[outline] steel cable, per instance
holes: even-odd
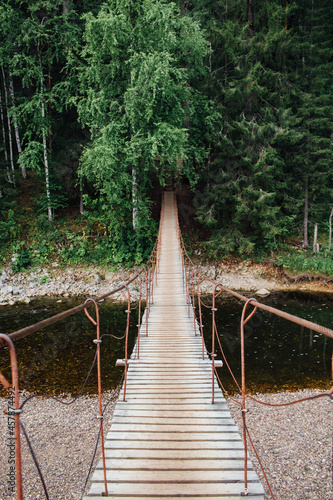
[[[45,494],[47,500],[49,500],[49,497],[46,485],[42,474],[41,469],[36,456],[33,449],[30,441],[28,437],[27,433],[23,424],[20,419],[19,423],[28,445],[30,452],[32,456],[39,475],[40,479],[42,483]]]
[[[92,458],[89,469],[81,495],[80,500],[82,500],[89,478],[90,475],[92,470],[98,447],[98,445],[101,433],[101,428],[100,428],[98,433],[94,451],[92,457]],[[124,370],[120,381],[117,386],[118,387],[114,390],[114,394],[117,394],[124,379],[125,371],[126,370]],[[108,400],[103,409],[103,416],[107,407],[114,399],[114,397],[113,397]]]
[[[250,443],[253,449],[259,464],[263,474],[270,493],[273,500],[275,500],[274,494],[273,493],[269,482],[267,477],[263,466],[258,453],[255,447],[249,432],[248,427],[244,424]]]
[[[46,394],[34,394],[30,396],[26,399],[23,402],[20,407],[21,410],[25,404],[30,400],[36,397],[44,397],[55,400],[56,401],[62,404],[66,405],[70,405],[77,401],[85,387],[87,383],[93,368],[96,362],[97,356],[97,347],[94,359],[89,371],[83,384],[79,392],[73,400],[69,402],[65,402],[55,396],[50,395]]]

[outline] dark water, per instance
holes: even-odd
[[[247,389],[253,392],[275,392],[279,390],[293,390],[301,388],[328,388],[332,382],[332,361],[333,339],[309,330],[263,310],[258,310],[245,327],[246,375]],[[324,294],[309,294],[290,292],[276,292],[258,301],[320,324],[329,328],[333,328],[333,296]],[[240,320],[242,308],[244,303],[235,298],[224,295],[218,299],[217,326],[223,349],[230,365],[238,381],[240,381]],[[206,309],[204,315],[205,332],[208,350],[211,350],[211,311]],[[220,371],[223,383],[229,391],[233,391],[235,386],[225,365]],[[247,310],[247,315],[253,308],[249,306]],[[248,298],[252,295],[244,293]],[[220,360],[221,355],[216,351]],[[207,305],[210,299],[206,298]]]
[[[246,327],[246,366],[247,388],[251,391],[273,391],[313,387],[329,388],[331,380],[331,359],[333,347],[333,340],[263,311],[258,311]],[[96,338],[95,329],[81,310],[81,312],[43,330],[15,342],[19,367],[20,388],[39,393],[77,393],[86,377],[94,357],[96,348],[92,340]],[[273,293],[260,301],[331,328],[333,324],[333,296],[322,294],[284,293]],[[10,333],[81,303],[83,300],[67,299],[58,304],[57,299],[34,300],[28,305],[5,306],[0,309],[0,333]],[[243,303],[231,296],[223,296],[218,299],[217,326],[226,356],[238,380],[240,380],[240,344],[239,331],[240,317]],[[106,390],[116,387],[122,376],[123,368],[114,366],[116,359],[124,357],[124,341],[105,336],[101,344],[102,362],[102,388]],[[120,337],[124,335],[126,323],[125,305],[104,302],[100,306],[101,334],[112,334]],[[8,350],[0,347],[0,370],[10,380],[10,364]],[[207,347],[211,350],[211,309],[204,309],[204,328]],[[129,355],[132,350],[136,336],[137,310],[132,310],[131,317]],[[84,393],[97,393],[97,374],[94,368]],[[230,392],[235,388],[224,366],[220,371],[223,383]],[[204,300],[209,306],[211,298],[205,296]]]
[[[95,356],[96,346],[93,341],[96,337],[96,329],[82,311],[42,330],[16,341],[15,345],[19,369],[19,388],[32,392],[58,394],[63,393],[70,393],[74,395],[78,392],[84,381]],[[58,304],[57,299],[32,300],[29,305],[18,305],[2,307],[0,311],[0,333],[10,333],[82,303],[84,299],[67,299]],[[123,368],[115,366],[116,359],[124,357],[124,340],[118,340],[107,336],[102,339],[101,347],[102,389],[106,390],[115,388],[121,379]],[[99,305],[100,325],[100,335],[109,334],[121,337],[125,334],[127,305],[123,304],[106,302]],[[0,369],[9,381],[10,379],[10,360],[7,348],[0,348]],[[137,310],[133,310],[130,316],[129,355],[132,351],[137,330]],[[97,371],[95,366],[84,390],[84,394],[97,392]],[[94,309],[89,307],[89,313],[94,316]]]

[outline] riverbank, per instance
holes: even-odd
[[[120,268],[116,271],[111,271],[105,268],[85,266],[78,266],[67,268],[60,267],[56,261],[49,265],[13,274],[10,264],[6,266],[0,275],[0,305],[12,305],[17,302],[29,303],[31,299],[39,297],[61,296],[65,297],[96,297],[101,296],[118,287],[132,278],[142,268],[138,267],[130,270]],[[333,293],[333,280],[322,276],[310,275],[289,275],[280,267],[269,264],[256,264],[248,262],[235,263],[227,261],[221,261],[215,264],[199,265],[200,272],[204,274],[210,279],[223,284],[226,287],[238,291],[260,292],[264,295],[273,291],[302,291],[328,293]],[[202,293],[212,293],[214,287],[208,280],[201,283],[200,288]],[[132,298],[136,300],[138,296],[138,284],[132,283],[130,289]],[[121,301],[125,300],[121,292],[112,295],[112,300]]]
[[[290,406],[277,408],[262,406],[248,399],[247,424],[256,447],[262,461],[276,500],[329,500],[333,497],[332,482],[332,414],[333,406],[328,397],[324,397]],[[35,398],[26,403],[21,417],[40,465],[51,499],[78,500],[81,496],[98,434],[98,423],[96,416],[98,409],[97,396],[92,397],[80,397],[74,405],[66,406],[48,398]],[[26,499],[43,499],[44,495],[37,472],[24,438],[22,440],[24,494]],[[257,394],[257,398],[267,403],[282,403],[319,394],[317,390],[303,390],[294,393],[284,392],[273,394]],[[4,438],[0,443],[0,499],[9,500],[17,497],[7,494],[8,449]],[[105,429],[110,428],[117,395],[110,392],[103,395],[103,405],[109,402],[104,415]],[[7,416],[2,413],[7,404],[5,398],[0,398],[0,422],[2,435],[5,439],[8,428]],[[228,399],[228,407],[241,430],[241,413],[238,404]],[[262,474],[254,458],[253,462],[262,481]],[[101,454],[99,446],[94,464],[98,461]],[[61,400],[65,403],[70,402],[70,398],[63,396]],[[271,498],[265,486],[267,500]],[[29,395],[23,393],[21,402]]]

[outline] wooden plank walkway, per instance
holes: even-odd
[[[117,499],[162,499],[167,500],[179,498],[241,499],[244,491],[243,454],[243,444],[237,427],[231,417],[224,398],[216,382],[215,403],[211,403],[212,370],[208,355],[202,360],[201,336],[195,336],[193,316],[189,317],[183,290],[181,265],[177,238],[173,200],[173,193],[165,192],[165,212],[162,228],[162,240],[159,272],[157,285],[154,290],[154,303],[151,308],[148,325],[148,338],[145,323],[141,327],[139,361],[134,348],[128,371],[126,402],[122,401],[122,392],[116,405],[111,427],[106,439],[106,456],[109,497]],[[92,476],[92,484],[86,500],[100,499],[104,489],[102,463],[101,460]],[[263,488],[250,462],[248,477],[249,498],[262,500],[264,496]]]

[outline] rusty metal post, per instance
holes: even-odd
[[[181,256],[182,272],[182,277],[183,289],[183,293],[185,293],[185,279],[186,274],[185,267],[185,258],[183,252],[181,252]]]
[[[127,310],[124,311],[127,313],[126,333],[125,334],[125,371],[124,378],[123,397],[123,401],[126,401],[127,376],[128,368],[128,337],[129,333],[130,313],[131,313],[130,300],[131,300],[129,288],[125,285],[125,287],[127,291],[127,298],[123,291],[122,292],[123,296],[127,299]]]
[[[215,391],[214,390],[214,384],[215,378],[214,380],[215,374],[215,355],[216,357],[215,350],[215,329],[216,331],[215,324],[215,312],[218,310],[215,306],[216,293],[217,285],[216,287],[215,285],[213,294],[212,313],[212,350],[211,354],[212,358],[212,404],[214,404]]]
[[[151,283],[151,304],[155,303],[154,302],[154,265],[152,262],[151,269],[151,277],[150,281]]]
[[[191,274],[191,266],[189,263],[186,279],[186,294],[187,308],[188,312],[187,310],[188,317],[190,317],[190,293],[189,286]]]
[[[201,337],[202,339],[202,359],[204,360],[205,345],[204,341],[203,328],[204,326],[202,322],[202,315],[201,302],[201,298],[200,285],[203,280],[199,280],[197,286],[198,305],[199,311],[199,317],[200,325],[199,323]]]
[[[148,328],[149,310],[150,305],[149,302],[149,268],[145,270],[146,284],[146,336],[148,336]]]
[[[197,271],[195,269],[192,274],[192,305],[194,320],[194,328],[195,336],[197,336],[196,320],[196,316],[195,311],[196,309],[194,297],[194,275],[195,275]]]
[[[137,323],[138,331],[138,343],[137,356],[139,360],[140,352],[140,336],[141,318],[141,306],[142,294],[141,296],[142,290],[142,279],[140,274],[139,279],[139,298],[138,317],[138,325]]]
[[[245,370],[245,345],[244,326],[256,312],[257,308],[255,305],[253,310],[246,319],[245,315],[248,304],[256,300],[251,298],[252,299],[247,300],[243,308],[241,319],[241,324],[240,328],[241,332],[241,369],[242,391],[242,415],[243,431],[244,453],[244,495],[247,496],[248,494],[247,461],[247,443],[246,420],[246,414],[248,410],[246,408],[246,399]]]
[[[103,416],[102,402],[101,379],[101,370],[100,347],[101,342],[100,335],[100,330],[99,311],[97,303],[94,299],[88,298],[85,303],[92,302],[95,306],[96,321],[91,317],[86,308],[84,309],[85,313],[89,319],[96,327],[96,336],[97,338],[93,340],[97,347],[97,362],[98,384],[98,389],[99,411],[99,416],[97,417],[100,421],[100,431],[101,436],[102,456],[103,466],[104,484],[105,492],[103,496],[108,496],[107,478],[106,471],[105,451],[104,442]]]
[[[7,343],[9,347],[11,364],[12,380],[12,386],[0,372],[0,380],[7,391],[11,388],[14,392],[14,409],[6,412],[8,416],[15,415],[15,432],[14,436],[15,444],[15,467],[17,496],[17,500],[23,500],[22,465],[20,431],[20,416],[21,410],[19,406],[19,397],[18,374],[16,354],[13,342],[10,337],[4,334],[0,334],[0,338]]]

